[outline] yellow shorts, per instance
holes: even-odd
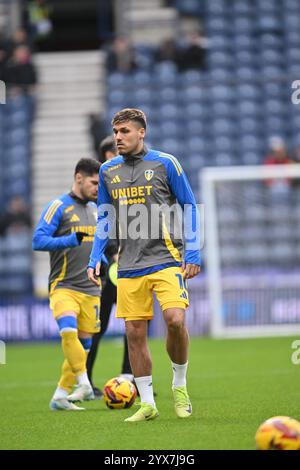
[[[89,333],[96,333],[100,331],[100,296],[93,296],[85,294],[69,289],[56,289],[50,296],[50,307],[53,313],[55,319],[67,312],[72,312],[76,313],[78,330],[80,330]]]
[[[125,318],[126,321],[131,320],[148,320],[153,318],[153,292],[155,293],[158,300],[163,311],[169,308],[181,308],[186,309],[189,304],[187,287],[186,283],[183,279],[181,267],[170,267],[148,275],[132,278],[119,278],[117,284],[117,307],[116,318]]]

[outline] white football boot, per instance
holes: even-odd
[[[90,401],[95,399],[95,398],[93,390],[91,386],[86,384],[83,384],[76,387],[76,389],[66,398],[71,402],[75,402],[80,401],[78,402],[86,401]]]
[[[50,402],[49,406],[50,410],[55,411],[60,411],[64,410],[71,411],[78,411],[85,410],[85,408],[79,407],[70,402],[65,398],[60,398],[58,399],[52,399]]]

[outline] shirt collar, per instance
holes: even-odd
[[[138,153],[133,155],[129,154],[123,155],[123,157],[125,161],[129,161],[141,159],[148,153],[148,148],[144,145],[143,149]]]
[[[69,194],[69,196],[77,202],[83,205],[85,205],[89,202],[91,202],[87,199],[82,199],[77,196],[72,190]]]

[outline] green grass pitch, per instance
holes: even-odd
[[[285,415],[300,419],[299,395],[300,385],[300,365],[293,365],[291,361],[293,338],[279,338],[236,340],[217,340],[193,338],[191,342],[188,381],[189,391],[193,405],[193,416],[185,420],[176,419],[173,408],[171,389],[171,367],[165,351],[163,340],[151,340],[150,345],[153,357],[153,382],[158,395],[156,400],[160,415],[156,421],[141,423],[126,423],[122,421],[136,410],[135,406],[128,410],[109,410],[102,401],[86,403],[86,412],[51,412],[48,408],[48,403],[55,387],[59,374],[62,355],[59,344],[7,345],[7,364],[0,366],[1,416],[0,449],[105,449],[109,450],[162,449],[170,450],[199,449],[255,449],[254,436],[258,425],[267,418],[277,415]],[[107,340],[101,344],[94,375],[96,385],[102,386],[108,379],[118,375],[120,368],[123,343],[119,340]]]

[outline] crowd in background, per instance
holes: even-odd
[[[202,71],[206,69],[206,56],[207,40],[198,29],[187,34],[179,41],[172,38],[167,39],[158,47],[149,47],[144,49],[144,53],[148,56],[149,60],[148,65],[150,67],[156,63],[165,61],[174,63],[176,65],[178,72],[183,72],[189,70],[198,70]],[[111,73],[115,72],[130,73],[141,68],[144,61],[140,51],[136,50],[127,37],[120,37],[115,38],[107,48],[107,70]]]
[[[37,80],[37,76],[35,67],[32,61],[32,45],[25,30],[21,29],[16,31],[11,40],[0,36],[0,79],[4,81],[6,84],[8,91],[28,93],[33,93]]]

